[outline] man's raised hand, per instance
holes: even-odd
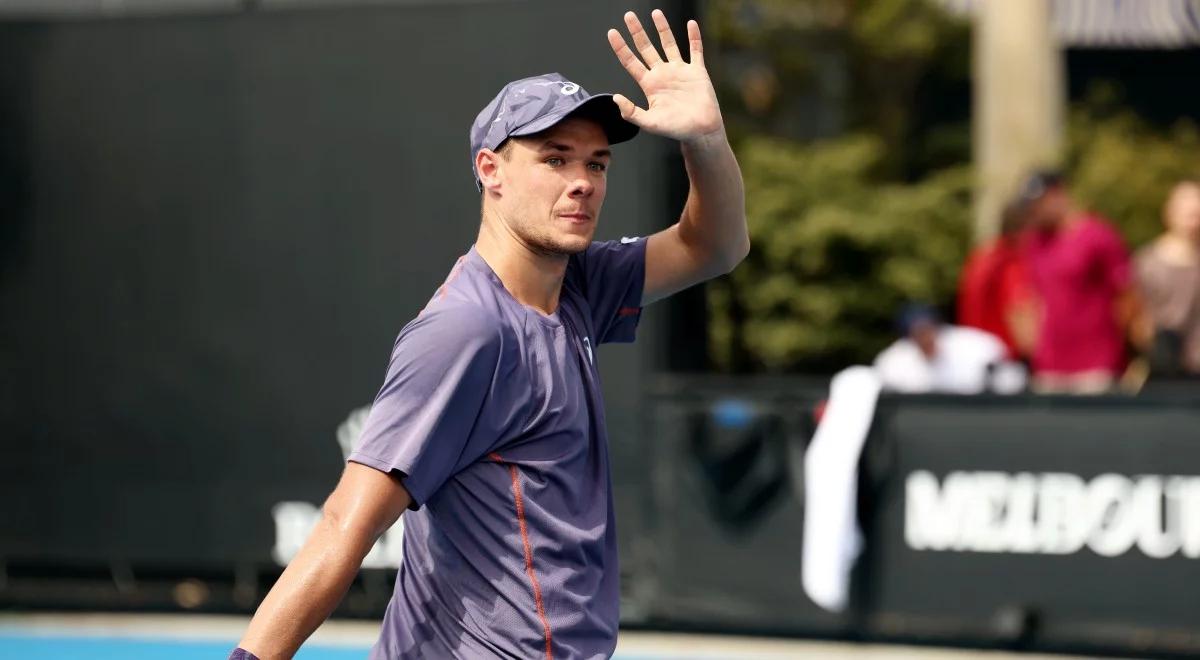
[[[702,43],[698,23],[692,19],[687,23],[689,62],[684,60],[663,12],[656,9],[651,14],[665,57],[665,61],[633,12],[626,12],[624,19],[637,53],[631,49],[623,35],[614,28],[607,33],[609,43],[621,64],[639,85],[647,100],[647,108],[640,108],[622,94],[613,95],[624,119],[650,132],[685,142],[696,141],[721,133],[724,127],[714,89],[704,64]]]

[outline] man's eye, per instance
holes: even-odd
[[[604,172],[607,170],[607,166],[605,163],[597,162],[593,162],[588,165],[590,169],[595,172]]]
[[[546,159],[546,163],[551,166],[554,167],[560,166],[565,163],[564,159],[557,157],[551,157]]]

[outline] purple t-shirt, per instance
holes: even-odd
[[[618,624],[618,572],[613,505],[603,403],[593,349],[603,342],[633,342],[639,317],[645,270],[645,240],[597,243],[569,260],[557,311],[549,316],[518,303],[474,248],[461,258],[425,309],[398,335],[384,385],[375,400],[359,444],[348,460],[400,475],[414,502],[404,517],[403,561],[372,658],[607,657],[614,651]]]

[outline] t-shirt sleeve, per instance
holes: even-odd
[[[419,508],[448,478],[485,454],[495,436],[477,427],[488,422],[485,414],[501,355],[500,326],[481,309],[465,307],[429,309],[403,329],[394,347],[385,381],[372,407],[358,443],[347,459],[386,472],[398,472],[412,499],[411,508]]]
[[[640,316],[645,274],[646,238],[631,240],[595,242],[579,257],[579,265],[582,271],[584,292],[591,310],[594,330],[599,343],[626,343],[634,341]]]

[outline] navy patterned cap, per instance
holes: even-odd
[[[471,165],[477,188],[483,190],[475,169],[475,157],[482,148],[495,149],[510,137],[529,135],[548,129],[570,115],[583,115],[598,122],[606,134],[610,145],[626,141],[637,135],[638,128],[622,118],[618,107],[610,94],[591,95],[579,85],[555,72],[509,82],[478,115],[470,129]]]

